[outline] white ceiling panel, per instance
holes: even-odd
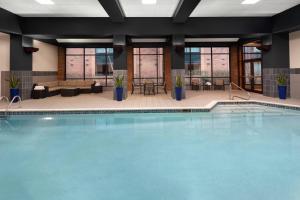
[[[191,14],[191,17],[245,17],[268,16],[272,16],[297,5],[300,3],[300,0],[261,0],[257,3],[252,5],[245,5],[241,4],[244,0],[202,0]]]
[[[125,13],[126,17],[172,17],[179,2],[179,0],[156,0],[156,4],[144,4],[143,5],[142,0],[119,0],[122,7]]]
[[[11,12],[24,17],[109,17],[101,5],[97,0],[51,0],[55,3],[51,5],[45,5],[41,4],[34,0],[0,0],[0,7],[1,7]]]

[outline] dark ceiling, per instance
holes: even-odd
[[[251,38],[257,38],[275,33],[288,32],[300,29],[300,5],[297,6],[272,17],[238,17],[192,18],[188,17],[201,0],[181,0],[172,18],[128,18],[124,17],[124,13],[118,1],[116,0],[99,0],[99,1],[110,17],[106,18],[40,18],[42,17],[33,18],[21,17],[0,8],[0,31],[8,33],[24,35],[38,39],[51,40],[58,38],[93,38],[111,37],[114,35],[125,35],[129,37],[169,37],[173,35],[183,35],[187,37],[228,37]]]

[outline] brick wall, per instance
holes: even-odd
[[[58,50],[58,69],[57,76],[58,80],[65,80],[65,72],[66,74],[65,69],[66,64],[65,62],[66,52],[65,48],[61,47],[59,47]]]

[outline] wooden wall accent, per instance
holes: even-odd
[[[127,61],[128,77],[128,91],[132,91],[133,74],[133,69],[134,71],[133,66],[134,68],[133,64],[134,66],[133,59],[133,47],[129,46],[127,48]]]
[[[167,86],[167,90],[172,90],[171,72],[171,58],[170,47],[165,47],[164,50],[164,63],[165,79]]]
[[[243,47],[241,46],[240,45],[238,49],[239,63],[239,87],[240,85],[243,89],[245,87],[244,84],[243,75],[244,77],[243,73],[244,69],[242,68],[244,68],[243,55]]]
[[[239,85],[239,57],[238,44],[235,44],[231,46],[230,61],[230,72],[231,82],[235,83],[235,84]]]
[[[57,76],[58,80],[65,80],[65,75],[66,71],[65,73],[66,65],[66,49],[62,47],[59,47],[58,50],[58,67]]]

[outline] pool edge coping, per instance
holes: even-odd
[[[279,103],[273,102],[254,100],[244,101],[246,100],[231,101],[233,100],[216,100],[211,102],[203,107],[153,107],[139,108],[135,107],[131,108],[83,108],[61,109],[20,109],[14,109],[8,110],[4,109],[0,109],[0,115],[32,115],[34,114],[38,115],[49,114],[92,114],[113,113],[157,113],[180,112],[209,112],[213,110],[216,106],[221,105],[247,104],[253,104],[266,106],[300,111],[300,106],[296,105]]]

